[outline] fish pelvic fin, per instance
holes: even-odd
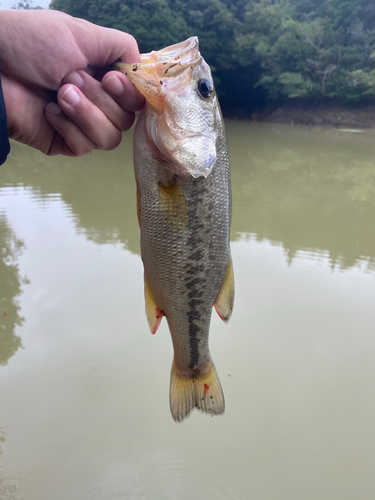
[[[152,291],[147,281],[146,276],[144,279],[145,305],[146,309],[146,315],[150,329],[151,333],[155,334],[159,326],[164,315],[164,312],[158,307]]]
[[[170,386],[170,407],[172,416],[175,422],[181,422],[188,417],[194,408],[211,416],[224,414],[225,408],[225,404],[223,391],[213,362],[210,359],[208,375],[194,378],[187,378],[180,376],[174,362],[172,366]]]
[[[219,316],[224,322],[228,322],[232,313],[234,301],[234,276],[233,265],[230,257],[229,261],[226,274],[220,291],[215,301],[214,306]]]

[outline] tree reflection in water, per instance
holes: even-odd
[[[21,279],[17,262],[17,258],[22,251],[24,244],[21,240],[17,238],[9,224],[4,213],[0,213],[0,281],[1,285],[0,290],[0,365],[6,365],[8,361],[22,345],[21,338],[14,333],[17,326],[21,326],[24,320],[20,315],[20,307],[18,297],[21,293],[21,285],[27,281]]]

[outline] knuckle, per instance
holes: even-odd
[[[128,33],[124,33],[126,37],[128,45],[133,47],[134,49],[138,50],[138,44],[136,40],[133,35],[132,35]]]
[[[85,138],[81,139],[83,140],[71,142],[66,141],[68,145],[76,157],[81,157],[89,153],[94,149],[95,149],[95,145],[92,141],[88,140],[85,140]]]
[[[95,148],[93,147],[85,147],[87,148],[79,147],[70,148],[72,149],[76,157],[80,157],[84,156],[89,153]]]
[[[116,131],[112,133],[103,141],[99,141],[96,143],[97,147],[97,149],[101,150],[108,151],[112,150],[118,147],[122,139],[122,135],[120,131],[116,129]]]

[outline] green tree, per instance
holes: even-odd
[[[373,90],[372,82],[375,59],[372,55],[375,50],[375,3],[370,0],[102,0],[52,0],[51,7],[88,20],[95,23],[129,32],[137,39],[141,52],[159,49],[194,35],[199,36],[201,52],[212,68],[219,96],[224,108],[238,110],[242,107],[253,107],[265,102],[265,98],[282,100],[299,98],[311,100],[338,98],[342,100],[364,99]]]
[[[23,323],[23,318],[19,315],[20,308],[17,299],[21,292],[21,280],[16,260],[24,245],[22,241],[16,238],[6,219],[5,214],[0,213],[0,282],[2,285],[0,291],[0,365],[6,365],[9,358],[22,346],[20,336],[15,335],[15,328]]]

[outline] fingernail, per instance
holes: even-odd
[[[124,87],[120,79],[116,76],[112,76],[107,80],[106,81],[104,85],[106,89],[110,91],[112,94],[119,95],[124,92]]]
[[[56,103],[49,103],[46,108],[46,110],[48,113],[56,116],[60,114],[62,110],[61,109]]]
[[[65,81],[66,83],[70,83],[74,85],[79,88],[84,84],[84,80],[83,79],[77,71],[72,71],[72,72],[68,74]]]
[[[70,86],[64,93],[62,97],[62,98],[68,105],[73,106],[74,106],[80,102],[80,97],[79,95],[73,86]]]

